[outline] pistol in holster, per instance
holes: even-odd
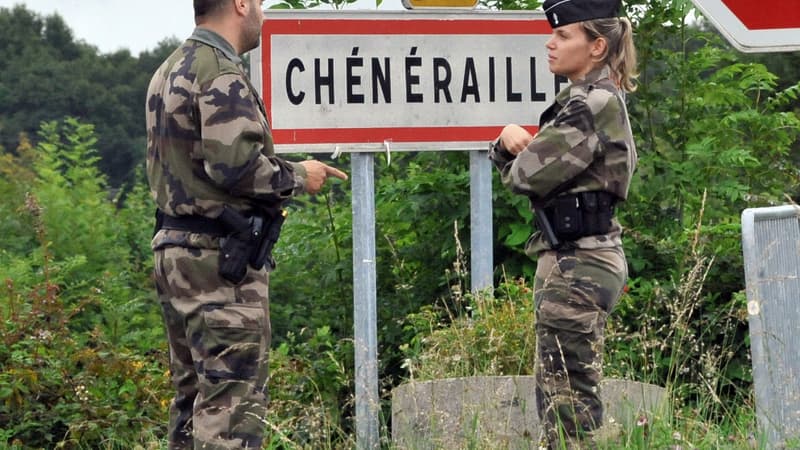
[[[235,284],[241,283],[246,275],[248,265],[258,270],[268,264],[270,269],[274,269],[276,263],[272,257],[272,250],[279,237],[281,229],[287,214],[285,210],[279,209],[272,214],[254,214],[248,216],[226,206],[219,218],[229,233],[220,239],[219,272],[220,276]]]
[[[536,208],[534,209],[536,223],[539,230],[541,230],[544,238],[551,246],[551,247],[556,249],[560,247],[562,243],[555,234],[549,219],[542,208]]]

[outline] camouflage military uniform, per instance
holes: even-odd
[[[159,209],[169,216],[197,216],[216,218],[225,204],[241,212],[260,207],[274,207],[290,196],[304,191],[304,167],[275,157],[269,127],[260,99],[248,80],[233,47],[217,33],[198,27],[190,38],[170,56],[155,73],[148,88],[146,107],[147,137],[147,174],[153,196]],[[152,241],[155,260],[155,279],[170,348],[170,370],[177,393],[170,407],[169,445],[171,449],[200,449],[261,448],[267,401],[268,355],[270,332],[267,292],[268,276],[266,269],[255,270],[250,266],[243,282],[235,286],[218,275],[219,238],[209,234],[164,228],[156,233]]]
[[[601,373],[606,319],[622,292],[627,276],[626,260],[621,245],[621,227],[615,219],[606,234],[580,237],[554,249],[539,231],[532,236],[526,246],[526,254],[538,258],[535,279],[535,304],[537,316],[537,409],[550,445],[560,449],[558,442],[569,442],[601,426],[603,410],[598,390]],[[619,201],[625,200],[637,157],[626,110],[617,88],[608,78],[608,67],[591,71],[582,82],[577,82],[558,94],[555,103],[543,113],[539,131],[530,144],[515,157],[497,144],[489,154],[501,173],[503,183],[514,192],[529,196],[533,207],[543,208],[560,195],[591,191],[611,192]]]

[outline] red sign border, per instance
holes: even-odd
[[[800,8],[789,11],[779,7],[765,7],[765,4],[754,2],[751,0],[721,0],[724,5],[733,13],[746,29],[754,31],[763,30],[787,29],[800,27]],[[770,22],[776,20],[781,24],[777,25]],[[739,13],[744,12],[747,17],[742,17]],[[740,11],[734,13],[734,8]]]
[[[737,17],[723,0],[691,0],[695,6],[735,48],[741,51],[750,53],[765,52],[794,51],[800,50],[800,26],[791,28],[751,29],[746,26],[741,18]]]
[[[377,18],[366,19],[354,18],[320,18],[316,17],[300,18],[281,18],[267,15],[262,25],[262,43],[270,43],[273,35],[301,35],[305,34],[342,35],[405,35],[412,34],[435,35],[469,34],[474,35],[508,35],[551,34],[551,29],[545,17],[531,14],[531,19],[505,19],[501,18],[473,19],[451,19]],[[427,142],[442,142],[455,141],[460,142],[489,141],[495,138],[499,131],[498,126],[471,126],[467,127],[421,127],[272,129],[275,144],[380,143],[389,140],[396,143]],[[271,63],[271,47],[261,44],[262,93],[268,118],[272,124]],[[525,126],[535,133],[536,126]]]

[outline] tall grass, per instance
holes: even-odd
[[[599,448],[616,449],[736,449],[767,448],[757,431],[751,389],[746,385],[739,387],[730,377],[734,356],[741,354],[743,344],[735,334],[744,319],[744,298],[734,299],[723,313],[709,314],[712,296],[703,289],[714,258],[705,254],[701,245],[702,227],[697,226],[692,246],[688,249],[685,269],[668,284],[635,285],[620,301],[621,314],[611,316],[607,336],[606,375],[666,386],[670,398],[669,408],[640,416]],[[535,345],[532,283],[528,279],[507,277],[495,290],[469,294],[465,288],[466,264],[459,244],[458,258],[449,276],[452,284],[450,297],[409,316],[406,322],[414,337],[402,347],[409,381],[417,381],[456,377],[532,374]],[[351,363],[341,357],[352,353],[352,340],[337,340],[327,329],[301,331],[272,352],[271,407],[265,422],[265,449],[349,449],[358,445],[354,436],[352,382],[347,368]],[[83,412],[105,409],[130,396],[131,382],[148,366],[147,377],[135,386],[139,411],[163,411],[169,389],[153,360],[141,361],[132,355],[111,358],[98,353],[91,366],[61,367],[81,355],[76,342],[74,357],[62,361],[53,353],[44,373],[53,381],[56,367],[70,372],[74,380],[81,377],[80,369],[97,369],[91,394],[97,400]],[[109,424],[108,416],[86,416],[71,421],[69,433],[53,438],[60,448],[140,449],[151,450],[167,448],[160,435],[164,425],[150,421],[145,427],[126,422],[141,431],[133,443],[130,438],[132,429],[107,432],[92,444],[86,444],[83,424],[97,438],[97,424]],[[32,306],[8,284],[7,320],[16,316],[20,305]],[[21,439],[8,439],[20,430],[16,427],[0,431],[0,444],[13,449],[29,449]],[[28,293],[35,307],[37,292],[46,292],[47,299],[58,299],[58,292],[49,288],[46,263],[42,284]],[[502,448],[478,435],[468,436],[466,448],[478,449]],[[394,449],[385,416],[380,447]],[[7,338],[15,337],[25,321],[16,321],[13,328],[3,328]],[[101,380],[114,380],[113,392],[95,390]],[[67,397],[73,406],[89,401],[76,392]],[[726,339],[709,345],[706,335],[712,330]],[[97,344],[106,342],[100,334],[93,334]],[[41,322],[31,323],[30,329],[42,329]],[[480,418],[476,416],[472,429],[478,430]],[[133,409],[126,409],[129,418],[134,418]],[[632,322],[622,321],[623,317],[638,319]],[[50,319],[61,313],[51,310]],[[30,374],[36,370],[31,359]]]
[[[747,350],[741,332],[746,316],[744,293],[738,295],[720,310],[718,298],[704,289],[714,257],[703,244],[703,227],[699,218],[682,266],[666,283],[644,283],[636,279],[618,304],[619,314],[612,314],[607,331],[605,376],[632,380],[663,386],[669,396],[665,410],[645,413],[623,428],[614,439],[602,444],[601,448],[737,449],[767,448],[757,430],[752,389],[749,383],[749,367],[739,359]],[[404,348],[410,381],[484,375],[532,375],[535,346],[532,284],[528,279],[507,279],[494,291],[445,299],[408,317],[416,335]]]
[[[531,375],[535,352],[535,332],[533,326],[533,290],[524,278],[505,281],[495,290],[471,293],[465,288],[468,277],[466,259],[456,232],[457,257],[449,274],[451,298],[439,300],[436,304],[422,307],[419,312],[407,316],[407,327],[414,335],[410,342],[400,346],[405,356],[405,367],[411,380],[427,380],[456,377],[503,375]]]

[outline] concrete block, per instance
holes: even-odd
[[[537,449],[539,426],[535,403],[535,378],[531,376],[483,376],[479,377],[456,378],[406,383],[394,389],[392,400],[392,439],[397,448],[411,450],[428,450],[470,448],[485,448],[514,450]],[[657,411],[666,405],[666,392],[664,388],[648,384],[625,380],[605,379],[601,385],[601,393],[606,409],[605,419],[613,418],[616,423],[631,426],[642,413]]]

